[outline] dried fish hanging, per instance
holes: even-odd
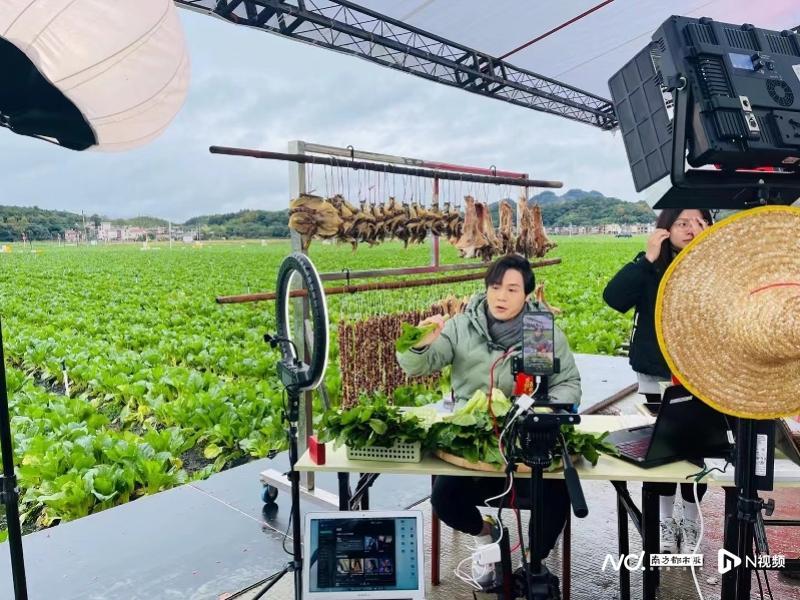
[[[438,383],[440,377],[438,373],[422,377],[408,377],[397,364],[395,353],[395,341],[400,335],[402,323],[417,323],[423,319],[434,314],[447,314],[454,315],[464,311],[467,300],[450,296],[424,310],[376,316],[357,321],[340,320],[338,325],[339,359],[341,378],[341,407],[348,408],[356,403],[360,393],[372,393],[381,392],[389,396],[402,385],[421,384],[432,387]]]
[[[352,176],[345,160],[339,166],[322,168],[325,196],[314,195],[313,169],[308,169],[306,189],[312,190],[292,200],[289,211],[289,227],[301,236],[303,250],[307,250],[313,238],[335,240],[351,244],[354,250],[361,244],[375,245],[389,239],[400,240],[407,246],[411,243],[421,243],[430,235],[445,237],[456,247],[463,258],[480,258],[487,262],[500,255],[515,252],[530,258],[540,258],[557,245],[547,237],[539,204],[530,205],[525,195],[521,195],[517,203],[518,225],[514,226],[514,208],[507,195],[494,203],[499,204],[499,224],[496,228],[491,215],[490,186],[484,183],[479,187],[471,183],[465,190],[463,185],[458,186],[457,200],[453,201],[445,194],[443,201],[423,184],[421,177],[402,176],[398,187],[398,176],[372,171]],[[461,196],[464,201],[464,215],[460,212]],[[474,194],[480,193],[485,200],[479,202]],[[445,185],[444,189],[453,192],[454,186]],[[347,199],[355,197],[357,206]]]
[[[342,174],[343,169],[334,172],[325,167],[323,171],[325,196],[320,196],[313,193],[317,186],[313,180],[313,170],[309,169],[306,187],[310,192],[301,195],[290,202],[289,215],[289,227],[301,236],[303,250],[307,251],[312,239],[332,239],[351,244],[355,250],[360,242],[374,245],[389,239],[402,240],[406,246],[410,243],[423,243],[429,234],[442,235],[452,239],[460,234],[462,217],[447,204],[444,212],[440,211],[438,203],[431,201],[430,207],[426,206],[427,187],[418,180],[414,181],[405,176],[401,183],[401,199],[397,197],[397,182],[395,176],[389,181],[379,173],[371,182],[368,175],[356,178],[356,189],[352,187],[350,177]],[[388,194],[385,201],[375,202],[376,189],[378,194]],[[358,198],[358,207],[347,200],[345,195]],[[338,191],[331,196],[332,188]]]

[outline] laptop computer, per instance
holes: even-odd
[[[617,448],[620,458],[646,468],[684,460],[697,461],[707,457],[728,457],[733,447],[734,438],[726,416],[694,397],[683,386],[671,386],[666,389],[654,424],[642,426],[611,432],[605,440]]]
[[[424,600],[425,590],[424,575],[423,520],[421,511],[349,511],[308,513],[305,518],[303,576],[303,599],[308,600]]]

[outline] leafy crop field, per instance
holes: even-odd
[[[274,304],[216,305],[214,296],[273,290],[279,264],[289,250],[289,242],[164,247],[142,251],[138,246],[13,248],[12,253],[0,254],[0,303],[12,417],[12,427],[21,491],[21,510],[26,530],[50,526],[203,476],[286,445],[281,423],[282,389],[273,374],[279,356],[262,341],[263,333],[275,331]],[[562,264],[537,270],[537,280],[544,281],[547,300],[564,311],[558,320],[576,352],[615,354],[629,333],[631,319],[606,308],[600,296],[606,281],[643,246],[644,240],[592,237],[556,238],[560,246],[546,257],[562,257]],[[427,306],[449,294],[468,295],[483,288],[480,282],[328,297],[333,329],[339,320]],[[352,252],[349,247],[313,244],[309,254],[320,272],[369,269],[426,264],[431,259],[428,245],[404,250],[400,244],[389,243]],[[326,382],[335,402],[339,377],[335,346]],[[442,262],[457,262],[454,248],[442,244]]]

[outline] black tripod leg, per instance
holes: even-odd
[[[27,591],[24,562],[21,529],[19,520],[18,497],[14,465],[6,378],[2,336],[2,327],[0,323],[0,447],[2,454],[3,475],[2,480],[2,501],[5,505],[9,547],[15,596],[16,600],[27,600]]]
[[[349,476],[349,472],[341,472],[337,473],[338,481],[339,511],[346,511],[350,510],[350,497]]]
[[[748,557],[753,558],[753,523],[746,520],[740,520],[738,527],[738,548],[736,554],[742,558],[743,562],[740,566],[734,569],[736,576],[736,599],[746,599],[750,598],[752,572],[748,565]]]
[[[298,390],[287,387],[287,395],[289,403],[289,444],[291,495],[292,502],[291,513],[293,536],[293,560],[288,570],[294,570],[295,599],[299,600],[302,596],[302,555],[300,497],[300,474],[295,468],[299,457],[297,436],[300,395]]]
[[[659,552],[659,523],[660,517],[659,496],[648,483],[644,481],[642,489],[642,534],[644,555],[643,588],[643,600],[654,600],[659,582],[659,573],[650,567],[650,555]]]
[[[501,551],[502,588],[502,600],[514,600],[513,587],[513,577],[510,546],[509,533],[507,528],[503,528],[503,536],[500,543]]]
[[[620,556],[627,556],[629,552],[628,513],[623,499],[622,492],[617,485],[626,490],[626,482],[621,481],[619,482],[614,482],[617,502],[618,551]],[[620,596],[621,600],[630,600],[630,573],[628,569],[622,568],[619,569],[620,589]]]
[[[288,570],[288,567],[272,576],[266,584],[264,588],[255,595],[252,600],[257,600],[264,596],[283,576],[287,574]]]
[[[739,520],[737,531],[738,536],[736,555],[744,562],[735,568],[736,578],[735,599],[742,600],[750,598],[752,572],[748,564],[748,558],[752,559],[753,555],[754,531],[756,516],[760,511],[760,506],[755,478],[756,440],[755,421],[748,419],[738,419],[737,424],[737,447],[735,480],[738,490],[737,516]]]
[[[295,598],[301,598],[302,590],[302,539],[300,510],[299,477],[299,472],[293,471],[292,493],[293,529],[293,551],[294,559],[293,563],[294,569]]]
[[[723,546],[725,550],[733,554],[737,553],[738,547],[738,523],[737,512],[738,492],[736,487],[725,487],[725,517]],[[736,584],[736,570],[730,570],[722,575],[721,580],[721,598],[730,598],[734,597]]]
[[[760,511],[756,516],[756,522],[754,528],[756,555],[770,555],[769,546],[765,526],[765,522],[762,514]]]

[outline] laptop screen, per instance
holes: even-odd
[[[700,400],[681,386],[672,386],[665,391],[661,406],[654,430],[648,460],[664,457],[674,457],[686,460],[728,456],[731,452],[733,441],[729,420],[725,415]]]
[[[306,516],[304,578],[307,598],[421,598],[423,593],[422,564],[422,514],[418,511],[373,511],[369,512],[341,512],[311,513]]]

